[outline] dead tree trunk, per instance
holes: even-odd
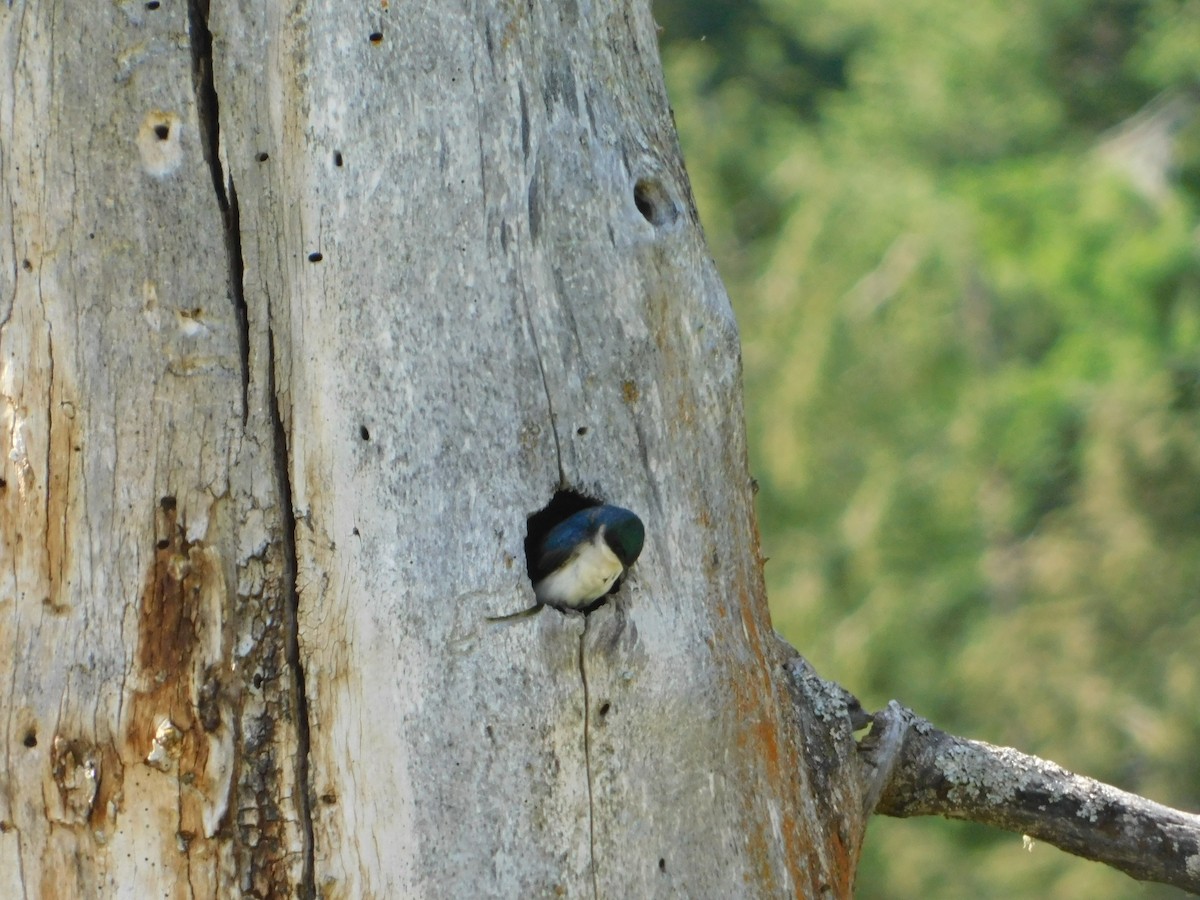
[[[766,611],[745,461],[736,326],[700,234],[661,81],[652,20],[646,3],[229,4],[17,2],[0,11],[6,90],[0,98],[0,463],[0,624],[4,738],[0,784],[0,894],[7,896],[232,896],[443,896],[848,895],[864,817],[832,784],[816,791]],[[488,620],[532,603],[523,550],[527,517],[563,488],[633,507],[648,524],[648,545],[625,588],[588,619],[549,611],[509,622]]]

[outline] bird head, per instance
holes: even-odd
[[[618,507],[607,506],[599,508],[604,512],[604,539],[627,570],[637,560],[643,547],[645,535],[645,529],[641,520],[633,512]]]

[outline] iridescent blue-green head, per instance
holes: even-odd
[[[644,544],[645,534],[644,525],[638,516],[630,511],[619,507],[608,505],[594,508],[596,522],[604,525],[604,539],[627,570],[638,559]]]

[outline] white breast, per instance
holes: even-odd
[[[535,585],[535,594],[539,602],[562,606],[575,607],[584,606],[606,594],[624,570],[622,564],[603,539],[602,528],[593,541],[585,545],[566,563]]]

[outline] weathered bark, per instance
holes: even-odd
[[[895,702],[875,715],[871,733],[862,742],[865,755],[881,774],[877,813],[901,817],[936,815],[979,822],[1043,840],[1075,855],[1109,864],[1139,880],[1164,882],[1193,893],[1200,893],[1200,816],[1182,812],[1067,771],[1052,763],[1015,750],[948,735]]]
[[[0,518],[0,640],[18,653],[0,658],[5,746],[0,781],[0,896],[462,895],[848,896],[863,829],[852,768],[813,768],[801,734],[830,743],[796,708],[766,611],[744,454],[736,325],[701,238],[663,90],[648,5],[625,2],[378,4],[18,2],[0,10],[0,154]],[[586,619],[549,610],[522,620],[488,620],[531,604],[522,551],[526,520],[565,487],[635,508],[650,531],[646,550],[615,601]]]
[[[285,657],[289,628],[287,563],[275,459],[264,308],[243,309],[227,237],[228,199],[205,160],[211,135],[202,42],[183,5],[36,3],[10,4],[0,10],[0,158],[0,583],[0,647],[0,673],[4,744],[0,774],[0,896],[110,896],[118,889],[146,896],[213,895],[221,888],[281,892],[300,880],[304,828],[297,788],[297,697]]]
[[[247,306],[271,308],[296,521],[301,641],[310,716],[316,886],[353,895],[410,893],[532,895],[761,894],[848,892],[859,834],[836,846],[791,779],[807,765],[789,730],[791,706],[771,670],[778,658],[764,603],[741,432],[737,337],[727,301],[701,241],[658,72],[652,19],[644,4],[406,6],[372,14],[312,8],[302,28],[248,14],[213,23],[224,149],[241,204]],[[649,526],[648,546],[617,602],[585,620],[552,612],[508,623],[488,619],[531,603],[522,550],[526,519],[565,486],[637,509]],[[233,42],[281,34],[231,66]],[[387,852],[363,853],[364,830]]]

